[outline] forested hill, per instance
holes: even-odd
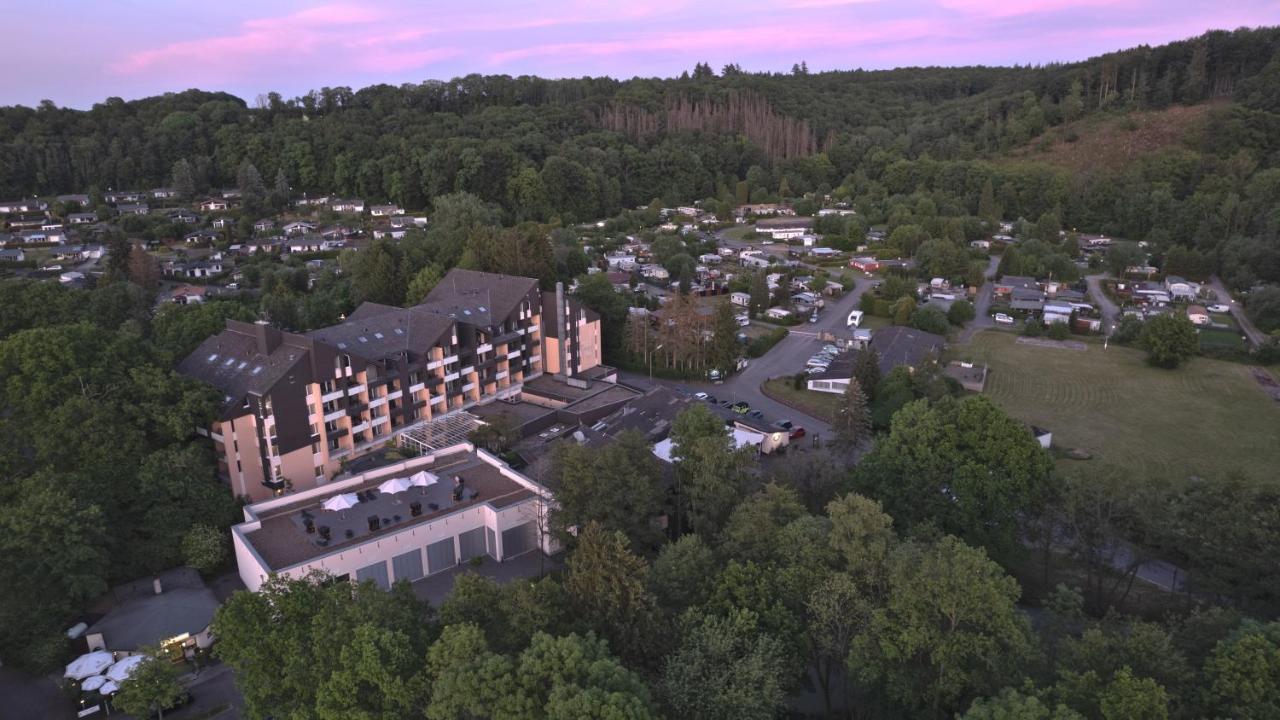
[[[421,208],[447,192],[468,191],[503,207],[509,220],[585,220],[658,199],[671,203],[711,198],[723,203],[844,188],[851,196],[887,179],[889,193],[929,188],[920,177],[897,189],[885,174],[898,160],[969,161],[993,157],[1023,146],[1047,129],[1085,116],[1231,99],[1219,112],[1222,129],[1200,151],[1228,156],[1245,150],[1259,167],[1278,165],[1280,93],[1280,27],[1217,32],[1155,48],[1139,47],[1078,63],[1035,67],[910,68],[888,71],[810,72],[798,65],[791,74],[751,74],[729,65],[718,72],[703,64],[679,79],[541,79],[533,77],[477,76],[397,87],[326,88],[289,101],[273,93],[250,106],[231,95],[193,90],[130,102],[110,98],[86,112],[43,106],[0,108],[0,197],[158,186],[171,183],[175,162],[191,166],[196,191],[234,184],[239,165],[247,159],[269,180],[278,174],[298,192],[333,193]],[[1012,188],[1000,198],[1007,213],[1035,214],[1054,207],[1076,224],[1095,219],[1061,191],[1031,202]],[[983,180],[968,178],[959,199],[974,212]]]

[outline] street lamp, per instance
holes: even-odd
[[[653,377],[653,356],[656,352],[665,346],[662,344],[658,344],[650,351],[649,356],[649,379],[652,385]]]

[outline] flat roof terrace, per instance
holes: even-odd
[[[508,477],[471,451],[439,456],[434,463],[414,465],[411,470],[393,475],[379,474],[358,484],[335,486],[332,492],[312,496],[298,502],[268,509],[259,516],[260,528],[246,533],[245,537],[270,570],[281,570],[440,518],[467,508],[486,503],[496,508],[506,507],[536,496],[533,491]],[[407,477],[423,469],[438,476],[438,482],[425,487],[413,487],[401,493],[383,493],[376,490],[380,484],[394,477]],[[356,505],[346,510],[336,511],[324,510],[322,502],[344,493],[356,493],[363,499]],[[461,478],[463,491],[460,500],[454,500],[454,477]],[[414,515],[413,503],[418,503],[418,515]]]

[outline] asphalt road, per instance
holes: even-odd
[[[1101,282],[1109,276],[1105,274],[1094,274],[1085,277],[1091,300],[1097,304],[1102,314],[1103,326],[1103,335],[1110,335],[1115,329],[1120,319],[1121,310],[1105,293]]]
[[[993,281],[1000,261],[1000,256],[991,256],[985,274],[986,282],[980,287],[974,302],[975,318],[959,334],[957,344],[966,344],[978,332],[995,326],[994,320],[989,314],[990,307],[992,300]]]
[[[1243,332],[1255,348],[1263,344],[1268,337],[1258,329],[1247,316],[1241,304],[1235,301],[1220,279],[1215,275],[1210,278],[1208,285],[1214,290],[1218,297],[1218,302],[1229,305],[1233,316]]]
[[[819,321],[791,327],[789,334],[762,357],[751,360],[747,368],[719,384],[709,382],[656,380],[656,382],[686,393],[705,392],[722,400],[745,401],[755,410],[763,412],[766,423],[786,419],[805,428],[808,435],[818,434],[823,441],[832,438],[830,424],[767,398],[759,389],[764,380],[780,376],[790,376],[803,370],[805,361],[825,344],[819,337],[820,331],[832,331],[843,337],[852,336],[846,324],[849,311],[857,308],[862,294],[872,287],[873,279],[859,276],[853,289],[842,297],[829,302],[819,315]],[[622,378],[630,385],[645,387],[649,385],[648,376],[638,373],[621,373]]]

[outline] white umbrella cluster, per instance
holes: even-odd
[[[105,674],[109,679],[117,683],[122,682],[128,678],[137,667],[148,660],[148,657],[144,655],[134,655],[125,658],[117,662],[109,668]]]
[[[82,690],[88,691],[99,690],[106,684],[112,682],[107,677],[100,675],[96,675],[88,678],[83,681],[80,686]]]
[[[378,490],[382,493],[395,494],[407,491],[412,485],[409,479],[405,478],[393,478],[383,482],[378,486]]]
[[[330,498],[324,501],[322,505],[324,510],[333,511],[340,511],[349,509],[356,506],[359,502],[359,500],[354,493],[344,493]]]
[[[105,651],[96,651],[85,654],[68,664],[63,677],[79,681],[100,674],[114,663],[113,655]]]
[[[423,488],[422,492],[425,494],[427,487],[438,482],[438,476],[432,473],[425,471],[419,471],[411,476],[408,480],[410,485]]]

